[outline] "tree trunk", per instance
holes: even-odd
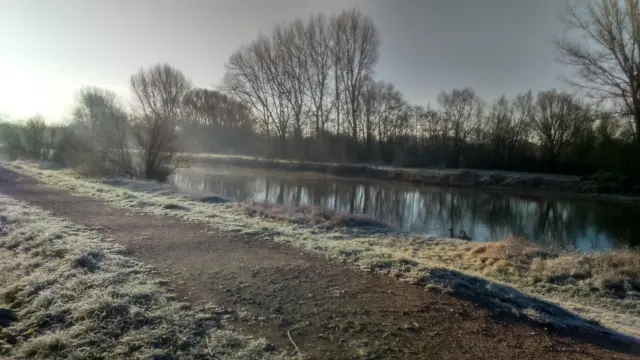
[[[635,107],[634,116],[634,125],[635,134],[634,138],[637,149],[638,150],[640,150],[640,103],[639,105]]]
[[[286,159],[287,157],[287,149],[286,134],[284,134],[280,136],[280,146],[281,156]]]
[[[633,113],[634,121],[634,138],[635,150],[632,158],[633,168],[628,170],[635,174],[640,174],[640,104],[636,105]]]

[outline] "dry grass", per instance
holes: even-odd
[[[580,286],[591,292],[606,292],[615,297],[628,298],[640,297],[640,250],[622,250],[604,253],[599,252],[583,254],[557,254],[540,248],[534,244],[523,239],[508,238],[501,241],[469,245],[469,250],[465,257],[465,261],[476,262],[479,267],[485,267],[484,271],[505,272],[512,270],[523,276],[531,277],[536,281],[552,284]]]
[[[621,297],[637,297],[640,301],[640,251],[629,250],[606,253],[593,253],[580,256],[562,256],[551,260],[535,259],[530,266],[534,275],[542,276],[545,281],[552,283],[561,283],[580,284],[595,291],[605,291]]]
[[[127,255],[125,249],[101,238],[97,234],[0,194],[0,224],[3,234],[0,238],[0,358],[13,359],[205,359],[254,359],[285,358],[281,354],[275,353],[265,341],[244,336],[233,331],[224,325],[225,320],[235,313],[210,306],[196,310],[178,300],[162,281],[153,276],[153,270]]]
[[[576,254],[558,254],[537,248],[522,240],[516,239],[480,244],[451,239],[437,238],[416,234],[405,234],[388,231],[360,231],[356,228],[332,227],[324,228],[288,220],[286,216],[260,215],[248,216],[245,208],[236,204],[209,204],[179,196],[166,191],[148,192],[118,188],[80,177],[67,170],[47,170],[29,163],[2,163],[2,165],[38,179],[48,184],[69,190],[78,195],[90,196],[133,211],[180,217],[185,221],[203,223],[221,230],[238,232],[320,253],[337,260],[356,264],[368,271],[377,271],[394,276],[400,280],[424,285],[428,289],[439,289],[485,303],[490,310],[508,311],[516,315],[554,326],[583,326],[601,329],[595,321],[617,331],[640,338],[640,301],[633,289],[637,281],[637,253],[626,252],[580,256]],[[616,277],[625,281],[623,286],[627,291],[611,291],[609,285],[597,287],[610,276],[612,268],[619,269]],[[590,271],[588,279],[571,269],[585,267]],[[166,209],[165,204],[180,204],[180,210]],[[556,281],[569,273],[575,281]],[[608,265],[602,265],[605,258],[609,258]]]
[[[530,265],[531,261],[534,259],[554,257],[551,253],[543,250],[533,243],[522,238],[510,237],[497,242],[479,243],[469,245],[470,250],[469,253],[470,257],[475,257],[484,263],[493,263],[501,261],[506,261],[518,267]]]
[[[485,271],[491,271],[502,272],[515,271],[520,273],[529,271],[534,260],[540,260],[549,259],[556,256],[552,253],[542,249],[526,239],[510,237],[499,241],[484,243],[473,243],[468,245],[468,251],[464,260],[471,263],[475,263]]]

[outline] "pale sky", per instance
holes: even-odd
[[[316,0],[234,0],[115,0],[107,1],[85,0],[0,0],[0,112],[17,118],[40,114],[55,122],[69,114],[77,90],[84,85],[95,85],[113,89],[125,98],[129,97],[128,78],[141,67],[164,61],[182,70],[197,86],[213,87],[219,83],[224,73],[224,64],[234,50],[272,28],[277,23],[319,12],[337,12],[346,8],[357,7],[372,17],[380,33],[382,42],[377,77],[395,84],[410,102],[417,104],[434,103],[439,91],[471,86],[487,101],[504,93],[510,95],[530,89],[535,91],[565,86],[558,78],[568,70],[555,61],[557,54],[552,43],[562,32],[563,27],[559,20],[565,2],[561,0]]]

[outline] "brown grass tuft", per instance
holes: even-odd
[[[579,256],[564,256],[547,260],[537,260],[532,263],[531,270],[535,273],[543,276],[549,283],[570,283],[583,282],[595,289],[608,291],[623,294],[629,292],[640,292],[640,251],[634,250],[626,250],[607,253],[592,253]]]
[[[488,266],[492,266],[497,269],[506,269],[512,267],[521,270],[528,270],[535,259],[546,259],[553,258],[554,255],[540,248],[533,243],[521,238],[508,237],[500,241],[477,244],[470,244],[467,259],[478,261]]]

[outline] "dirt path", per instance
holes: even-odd
[[[578,334],[574,331],[563,334],[505,316],[498,317],[468,302],[438,292],[426,292],[420,287],[401,283],[390,277],[361,272],[291,248],[231,233],[213,232],[204,225],[183,223],[177,218],[128,213],[90,198],[74,196],[67,192],[46,187],[4,169],[0,169],[0,192],[51,211],[74,222],[91,227],[131,249],[139,258],[165,272],[165,276],[184,298],[192,302],[211,301],[226,307],[244,309],[255,316],[237,320],[234,325],[248,333],[265,337],[282,349],[294,348],[287,335],[288,331],[302,353],[316,359],[627,359],[640,356],[640,348],[635,345],[616,343],[602,336]]]

